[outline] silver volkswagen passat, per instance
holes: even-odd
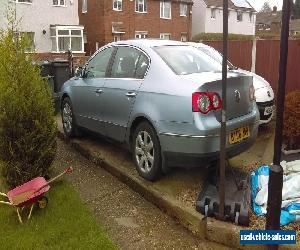
[[[202,167],[218,159],[220,146],[220,128],[222,103],[221,96],[222,74],[220,64],[200,50],[181,42],[161,40],[133,40],[111,43],[101,48],[89,59],[84,68],[78,70],[76,76],[65,83],[61,91],[61,110],[64,132],[69,137],[75,136],[80,129],[84,128],[100,134],[126,146],[131,150],[138,171],[141,176],[149,180],[155,180],[161,173],[174,166],[185,167]],[[254,143],[259,123],[259,114],[255,101],[252,77],[238,72],[228,72],[227,111],[227,142],[226,149],[228,158],[238,155]]]

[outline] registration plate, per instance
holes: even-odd
[[[245,139],[249,137],[250,137],[250,131],[249,126],[245,126],[234,130],[229,133],[229,142],[230,144],[234,144],[240,142]]]
[[[272,107],[266,107],[264,111],[264,115],[269,115],[273,113],[274,107],[275,106],[270,106]]]

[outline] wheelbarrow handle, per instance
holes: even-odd
[[[62,173],[61,173],[55,177],[53,178],[44,185],[42,186],[33,193],[35,193],[39,192],[41,190],[45,187],[48,186],[48,185],[56,180],[61,177],[65,174],[69,174],[73,172],[73,168],[71,167],[66,168]]]
[[[6,197],[8,196],[4,193],[1,193],[0,191],[0,196],[2,196]]]

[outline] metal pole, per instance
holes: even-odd
[[[225,198],[225,176],[226,154],[226,120],[227,122],[226,115],[227,103],[226,99],[227,87],[227,63],[228,41],[228,0],[224,0],[223,3],[223,54],[222,77],[222,116],[221,125],[220,148],[220,174],[219,197],[220,204],[219,211],[219,218],[224,220]]]
[[[280,165],[281,155],[282,140],[283,122],[284,105],[285,97],[285,92],[286,72],[287,66],[288,48],[289,26],[291,7],[291,0],[283,0],[282,21],[281,40],[280,51],[279,74],[279,78],[277,95],[276,122],[275,136],[274,149],[274,156],[273,161],[274,165]]]
[[[282,198],[283,170],[280,165],[282,141],[283,121],[285,94],[286,72],[287,67],[288,49],[289,26],[291,7],[291,0],[283,0],[282,23],[281,38],[280,51],[279,74],[279,78],[277,94],[276,123],[275,135],[273,164],[270,168],[269,182],[268,189],[268,196],[266,224],[266,229],[270,229],[275,230],[280,229],[280,218]],[[267,249],[278,249],[278,245],[269,245]]]

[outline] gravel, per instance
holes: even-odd
[[[54,166],[56,171],[60,171],[68,166],[72,166],[75,170],[71,175],[67,177],[79,194],[83,201],[89,208],[96,218],[106,229],[109,235],[116,244],[122,249],[230,249],[224,246],[197,238],[175,221],[152,204],[147,201],[100,167],[93,164],[74,151],[70,146],[59,140],[58,141],[58,151]],[[190,198],[186,198],[188,202],[192,202]],[[192,190],[192,198],[195,195]]]

